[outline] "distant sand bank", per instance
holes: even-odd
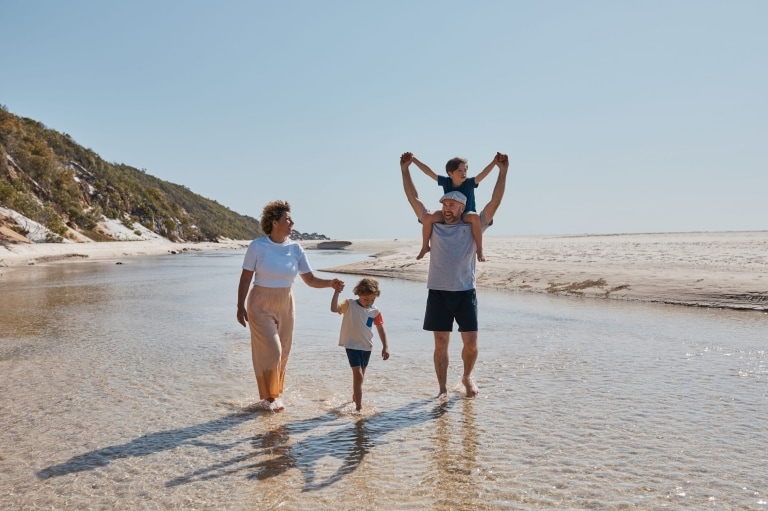
[[[768,311],[768,231],[753,232],[633,234],[610,235],[486,237],[484,243],[487,262],[477,264],[477,287],[610,299],[631,300],[708,307]],[[384,242],[364,241],[353,243],[352,248],[366,247],[370,251],[379,250],[377,256],[360,263],[332,269],[333,272],[400,278],[425,282],[429,255],[419,262],[415,259],[420,247],[419,241],[415,239]]]
[[[610,235],[485,237],[486,262],[477,264],[477,286],[518,292],[522,291],[595,298],[628,300],[761,311],[768,311],[768,231],[750,232],[633,234]],[[0,267],[103,260],[119,260],[127,257],[229,249],[245,249],[250,240],[215,243],[173,243],[157,239],[152,241],[61,244],[21,244],[0,246]],[[355,274],[407,279],[426,282],[429,255],[419,262],[415,258],[421,242],[414,238],[395,240],[352,240],[345,250],[375,255],[359,263],[336,268],[315,268],[340,274]],[[319,241],[301,241],[309,251],[318,249]]]
[[[151,255],[176,254],[191,251],[203,251],[245,248],[250,241],[228,241],[217,243],[175,243],[164,240],[76,243],[36,243],[12,244],[0,246],[0,268],[61,262],[75,262],[117,260],[129,257]]]

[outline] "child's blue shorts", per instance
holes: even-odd
[[[354,349],[346,349],[347,356],[349,361],[350,367],[360,367],[364,369],[366,368],[369,362],[371,354],[371,351],[360,350]]]

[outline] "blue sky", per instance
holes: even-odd
[[[297,229],[341,239],[418,237],[420,230],[402,192],[398,162],[401,152],[410,151],[441,174],[448,159],[459,154],[469,159],[470,175],[479,172],[498,150],[509,154],[511,165],[505,199],[487,235],[759,230],[768,229],[768,4],[765,0],[524,1],[241,1],[84,1],[0,0],[0,30],[4,43],[0,100],[13,114],[30,117],[70,136],[108,161],[126,163],[165,180],[181,184],[240,213],[258,217],[265,202],[280,198],[291,202]],[[428,204],[437,208],[440,188],[414,167],[415,184]],[[489,199],[496,171],[476,190],[479,206]]]

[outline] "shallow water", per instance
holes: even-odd
[[[122,265],[96,262],[21,268],[0,275],[0,509],[553,509],[768,509],[768,340],[768,314],[564,298],[479,290],[481,329],[476,379],[482,393],[474,400],[462,397],[459,337],[452,339],[448,399],[437,401],[431,336],[420,328],[426,294],[425,284],[385,279],[378,303],[384,314],[392,357],[384,362],[375,350],[364,384],[363,415],[352,414],[350,372],[342,348],[336,346],[340,318],[329,312],[331,292],[295,284],[298,317],[285,394],[286,410],[278,413],[249,411],[258,398],[251,366],[248,332],[235,322],[236,289],[243,252],[216,252],[126,259]],[[311,251],[313,268],[332,267],[361,258],[353,253]],[[347,297],[358,278],[345,274]]]

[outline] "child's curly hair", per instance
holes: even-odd
[[[362,278],[354,288],[353,292],[356,296],[365,295],[371,295],[380,296],[379,284],[377,280],[372,278]]]

